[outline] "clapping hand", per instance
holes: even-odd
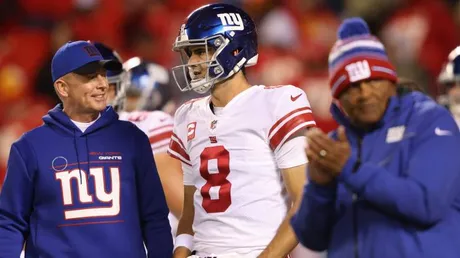
[[[306,151],[310,164],[310,170],[313,170],[309,177],[317,176],[311,180],[318,180],[324,184],[324,182],[328,181],[327,175],[332,179],[340,174],[347,161],[351,154],[351,149],[346,136],[345,129],[341,126],[338,130],[338,139],[336,140],[330,139],[321,129],[315,128],[308,131],[306,135],[308,144]]]

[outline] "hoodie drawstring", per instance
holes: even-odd
[[[79,172],[80,180],[80,184],[82,184],[82,176],[81,172],[80,161],[78,152],[77,143],[76,135],[76,131],[74,128],[73,133],[74,131],[73,137],[74,135],[74,148],[76,153],[77,161]],[[89,160],[88,161],[89,163]]]
[[[85,143],[86,147],[87,161],[87,173],[91,172],[90,171],[90,158],[89,151],[88,142],[88,138],[85,134]]]
[[[82,175],[81,166],[80,162],[78,149],[77,144],[77,140],[76,131],[74,128],[73,133],[74,131],[73,137],[74,135],[74,148],[76,153],[77,161],[79,171],[80,181],[80,185],[82,182]],[[89,149],[88,144],[88,138],[85,134],[84,139],[85,137],[85,142],[87,158],[87,172],[91,171],[90,170],[90,165],[89,167],[90,161]]]

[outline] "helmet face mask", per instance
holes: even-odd
[[[458,47],[451,51],[448,57],[447,61],[444,65],[442,70],[438,77],[438,83],[442,86],[448,89],[451,88],[457,84],[457,86],[460,82],[460,46],[458,46]]]
[[[116,109],[118,109],[117,105],[119,104],[117,100],[117,96],[122,90],[122,83],[125,73],[123,69],[119,71],[107,71],[107,78],[109,85],[114,85],[115,89],[114,90],[113,99],[109,101],[108,105],[112,105]],[[118,53],[113,49],[102,43],[98,42],[91,42],[100,52],[104,59],[111,60],[115,60],[122,63],[123,61]]]
[[[218,83],[228,79],[245,67],[256,65],[258,56],[257,49],[257,34],[254,22],[244,11],[231,5],[225,4],[211,4],[199,8],[192,12],[188,17],[186,23],[182,25],[178,36],[173,46],[173,50],[180,53],[182,64],[173,68],[173,76],[179,88],[182,92],[192,90],[202,94],[207,92]],[[197,62],[196,57],[194,57],[194,63],[189,62],[192,55],[192,50],[198,48],[204,49],[206,56]],[[200,78],[194,78],[197,72],[201,72]]]
[[[123,70],[119,75],[107,77],[109,85],[109,86],[114,85],[115,89],[114,96],[113,100],[109,103],[118,113],[119,110],[120,112],[123,107],[123,103],[122,98],[124,97],[125,93],[126,90],[124,81],[126,80],[127,73]]]
[[[224,69],[217,59],[217,57],[223,49],[227,46],[228,42],[225,42],[224,36],[217,35],[203,40],[192,40],[182,41],[174,45],[174,50],[180,53],[182,64],[177,66],[172,69],[173,76],[179,88],[182,92],[192,90],[202,94],[206,93],[211,88],[215,85],[224,74]],[[205,49],[205,60],[193,63],[189,62],[192,55],[193,49]],[[194,78],[194,67],[199,67],[204,68],[206,73],[203,78]]]
[[[108,84],[110,85],[114,85],[116,89],[116,92],[120,91],[122,78],[123,72],[122,72],[119,74],[111,76],[107,75]]]

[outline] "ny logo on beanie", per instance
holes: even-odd
[[[371,76],[371,72],[369,64],[366,60],[362,61],[358,61],[347,65],[344,67],[348,74],[350,82],[354,82],[366,79],[370,77]]]

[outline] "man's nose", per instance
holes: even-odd
[[[201,62],[201,60],[199,56],[195,54],[192,54],[189,59],[188,61],[188,65],[194,66]]]
[[[98,84],[98,88],[101,88],[108,89],[109,86],[108,83],[107,77],[105,75],[99,74],[97,77],[99,83]]]
[[[359,85],[360,93],[361,97],[366,98],[371,95],[373,89],[371,83],[368,81],[361,81]]]

